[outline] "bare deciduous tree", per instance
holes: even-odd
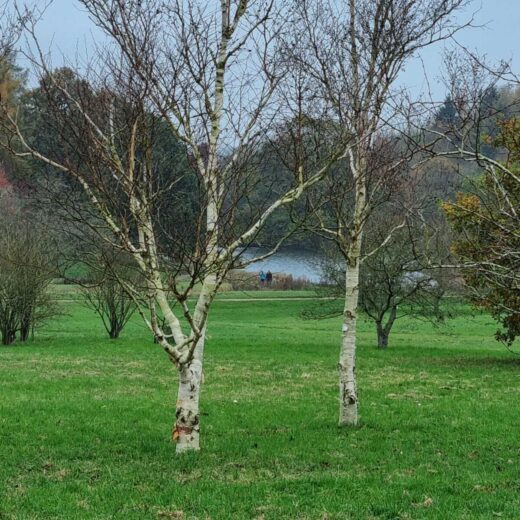
[[[111,250],[106,250],[95,256],[95,260],[89,263],[87,274],[87,280],[82,290],[85,304],[99,316],[107,333],[111,339],[117,339],[124,328],[136,310],[135,304],[125,288],[125,284],[134,287],[139,284],[135,270],[126,257]]]
[[[48,236],[31,218],[31,214],[23,214],[16,198],[11,193],[4,193],[0,198],[0,329],[3,345],[10,345],[18,338],[23,342],[27,341],[34,329],[56,314],[57,310],[48,292],[48,288],[54,276],[55,262],[52,245]]]
[[[438,323],[443,320],[445,314],[441,306],[441,301],[446,291],[446,286],[439,270],[424,269],[425,257],[434,261],[446,251],[437,251],[439,244],[434,241],[433,248],[429,238],[425,236],[422,221],[414,222],[413,215],[406,216],[407,226],[400,227],[404,217],[384,206],[376,212],[367,226],[360,271],[359,300],[359,308],[369,320],[375,324],[378,348],[385,348],[389,346],[390,333],[397,319],[405,317],[412,317]],[[324,270],[329,285],[323,292],[338,298],[344,297],[345,272],[338,258],[337,250],[333,250],[327,255]],[[387,240],[390,230],[396,229],[389,240]],[[363,256],[366,251],[370,252],[369,256]],[[445,248],[444,242],[440,247]]]
[[[49,116],[59,133],[59,143],[46,154],[25,135],[20,120],[5,110],[2,116],[3,126],[10,134],[3,144],[20,157],[37,159],[79,185],[89,203],[72,209],[87,226],[115,248],[131,255],[146,284],[140,288],[123,283],[148,327],[179,371],[179,385],[173,438],[177,441],[177,451],[198,450],[200,425],[199,402],[208,314],[219,287],[229,270],[242,264],[239,253],[252,242],[273,213],[299,199],[304,192],[323,178],[332,164],[345,153],[339,142],[333,153],[309,169],[301,168],[266,194],[266,200],[247,211],[247,218],[236,223],[237,208],[246,205],[260,157],[257,153],[270,127],[275,127],[294,112],[295,105],[279,101],[293,99],[288,91],[278,97],[281,88],[288,89],[285,64],[276,60],[277,39],[284,26],[284,10],[275,1],[231,0],[209,3],[196,0],[144,0],[140,2],[81,0],[94,23],[104,31],[108,42],[83,80],[74,81],[50,70],[42,52],[32,60],[41,77],[40,90],[49,106]],[[158,175],[157,139],[166,133],[184,148],[188,170],[172,163],[166,175]],[[180,187],[188,175],[191,180],[193,218],[186,219],[186,195]],[[196,286],[200,289],[193,307],[187,301]],[[179,210],[171,219],[166,210],[173,207]],[[27,33],[34,35],[34,27],[26,23]]]
[[[399,99],[393,90],[395,82],[407,61],[422,48],[449,37],[461,27],[454,17],[458,10],[469,2],[462,0],[351,0],[339,3],[327,0],[305,1],[294,2],[301,21],[292,44],[296,58],[314,80],[317,93],[324,101],[331,117],[344,133],[352,137],[348,152],[348,161],[343,166],[343,175],[336,176],[334,189],[330,190],[332,211],[323,211],[318,232],[336,243],[345,263],[345,299],[339,367],[339,425],[356,425],[358,420],[358,397],[355,367],[356,351],[356,328],[358,312],[360,260],[365,227],[381,190],[385,191],[399,173],[402,157],[396,157],[395,161],[386,161],[382,172],[373,159],[380,155],[381,136],[392,126],[397,126],[396,116],[399,111]]]

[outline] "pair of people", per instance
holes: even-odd
[[[271,271],[267,271],[267,273],[265,273],[262,269],[259,274],[259,279],[261,287],[262,286],[267,285],[265,284],[270,285],[273,279],[273,275],[272,275]]]

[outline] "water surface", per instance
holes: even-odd
[[[246,271],[251,272],[266,271],[270,270],[274,274],[283,273],[290,274],[294,277],[304,277],[315,283],[320,282],[322,275],[320,264],[320,255],[313,251],[293,248],[282,249],[272,256],[262,261],[256,262],[246,267]],[[250,247],[241,255],[245,259],[249,259],[266,254],[270,250],[257,247]]]

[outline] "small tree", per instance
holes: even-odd
[[[471,181],[468,192],[458,194],[455,201],[445,203],[443,207],[457,236],[453,249],[464,265],[463,275],[470,292],[470,299],[475,305],[488,311],[504,328],[496,333],[497,339],[511,345],[520,333],[520,195],[520,119],[513,118],[500,123],[498,137],[492,141],[494,145],[506,151],[505,159],[500,161],[475,153],[483,170],[482,175]]]
[[[54,259],[49,242],[49,237],[32,221],[30,213],[22,213],[13,195],[5,194],[0,201],[0,285],[0,328],[3,344],[8,345],[14,342],[18,334],[21,341],[27,341],[35,328],[56,314],[56,308],[48,292],[48,288],[54,276]]]
[[[377,334],[377,347],[388,348],[391,331],[397,319],[408,316],[437,323],[445,319],[441,301],[446,291],[444,281],[437,270],[423,268],[423,257],[439,257],[429,240],[425,240],[419,230],[419,224],[412,222],[399,227],[402,217],[385,210],[384,214],[379,213],[373,216],[367,228],[367,235],[360,263],[359,308],[369,320],[374,323]],[[343,295],[345,283],[345,273],[341,266],[340,259],[334,248],[330,248],[326,255],[324,270],[329,286],[324,288],[324,292],[339,299]],[[440,244],[435,240],[435,249],[444,248],[444,244]]]
[[[452,104],[451,116],[440,125],[420,129],[423,150],[435,157],[449,158],[461,168],[464,183],[456,196],[444,198],[443,208],[455,234],[454,250],[472,302],[478,307],[488,311],[503,327],[495,336],[510,346],[520,333],[520,217],[520,125],[518,96],[511,90],[506,96],[507,102],[500,102],[497,96],[497,83],[506,81],[518,90],[520,79],[511,72],[507,63],[502,63],[495,69],[478,56],[468,52],[464,54],[452,53],[446,56],[446,79]]]
[[[88,285],[84,287],[82,291],[85,303],[92,310],[99,315],[108,334],[111,339],[117,339],[125,326],[133,315],[136,309],[135,303],[129,296],[122,283],[131,284],[136,280],[135,272],[122,256],[110,251],[99,257],[99,263],[90,265],[88,272]]]

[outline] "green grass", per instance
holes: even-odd
[[[102,327],[93,314],[74,303],[66,305],[67,314],[46,328],[32,345],[0,348],[0,519],[276,519],[520,519],[519,360],[493,341],[494,324],[487,316],[465,313],[438,330],[423,322],[399,321],[387,352],[374,349],[375,336],[369,323],[361,323],[358,369],[361,404],[361,426],[341,431],[336,425],[337,406],[336,367],[340,325],[338,320],[300,321],[299,312],[310,303],[299,301],[217,302],[212,313],[202,403],[202,453],[176,458],[170,438],[177,375],[136,317],[118,342],[105,339]]]

